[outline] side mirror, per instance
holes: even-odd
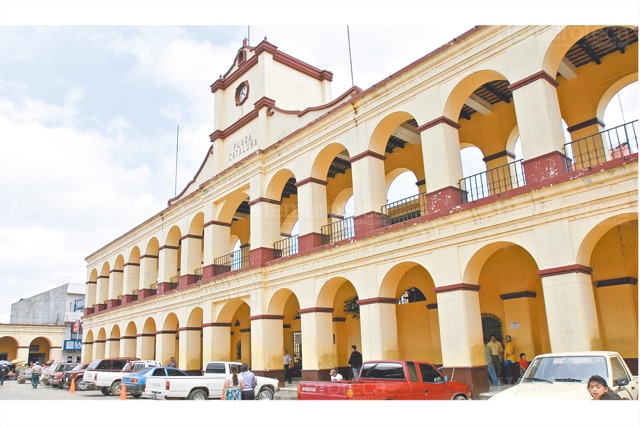
[[[620,378],[615,380],[614,381],[614,385],[619,387],[623,386],[627,386],[629,384],[629,380],[626,378]]]

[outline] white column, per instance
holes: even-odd
[[[591,268],[578,265],[538,271],[541,277],[551,346],[551,351],[556,352],[597,350],[601,348],[601,340],[593,288],[591,281]]]
[[[397,331],[396,308],[397,300],[393,298],[373,298],[364,300],[357,300],[360,308],[361,342],[363,355],[365,359],[395,359],[399,358]]]
[[[298,217],[299,223],[299,235],[302,236],[312,233],[320,233],[321,227],[327,224],[327,202],[326,191],[327,182],[311,178],[303,180],[296,184],[298,191],[298,205],[299,213]]]
[[[332,318],[333,308],[324,309],[313,308],[308,310],[300,309],[301,317],[302,347],[303,361],[303,370],[313,370],[330,369],[337,365],[337,360],[333,345],[333,326]]]

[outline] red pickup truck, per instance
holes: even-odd
[[[447,376],[443,376],[437,368],[428,362],[391,360],[376,360],[365,362],[361,369],[359,379],[350,381],[300,381],[298,388],[298,400],[468,400],[472,398],[469,386],[463,383],[449,380]]]

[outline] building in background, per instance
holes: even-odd
[[[84,307],[84,301],[85,285],[68,283],[34,296],[22,299],[11,306],[10,324],[0,324],[0,360],[9,360],[22,359],[30,362],[36,360],[43,363],[54,358],[75,362],[81,360],[81,318]]]
[[[199,371],[210,359],[247,361],[256,373],[283,378],[283,348],[294,356],[296,374],[304,379],[328,379],[330,369],[338,366],[345,376],[350,346],[356,344],[365,359],[427,360],[442,366],[447,374],[470,385],[475,397],[490,386],[482,347],[490,335],[511,335],[516,352],[530,357],[550,351],[614,350],[638,371],[638,207],[637,203],[638,119],[627,114],[625,123],[604,123],[604,111],[620,90],[638,81],[638,38],[636,25],[606,26],[477,26],[429,54],[410,41],[397,49],[415,49],[416,60],[366,90],[354,87],[333,99],[331,89],[332,74],[290,56],[266,40],[253,47],[244,42],[230,62],[230,69],[210,86],[216,103],[209,144],[203,147],[203,163],[185,189],[168,203],[168,207],[87,257],[87,299],[83,324],[83,362],[100,357],[131,356],[168,362],[173,356],[181,369]],[[465,149],[479,150],[481,172],[469,173],[462,160]],[[408,197],[392,198],[393,182],[411,172]],[[371,51],[370,60],[386,61]]]

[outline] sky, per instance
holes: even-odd
[[[9,322],[10,304],[64,284],[86,282],[85,257],[165,208],[168,200],[194,176],[210,145],[208,134],[213,132],[214,97],[209,86],[228,70],[244,37],[250,36],[250,45],[256,45],[265,37],[282,51],[333,74],[332,93],[336,97],[351,86],[347,32],[348,24],[355,84],[364,90],[478,24],[587,23],[638,21],[637,4],[626,1],[597,2],[593,1],[490,1],[478,2],[394,1],[181,1],[62,1],[0,0],[0,201],[0,324]],[[443,425],[483,425],[474,413],[448,408],[429,417]],[[395,406],[393,411],[367,418],[369,426],[396,424],[394,415],[422,408]],[[262,425],[292,426],[295,416],[260,419]],[[309,410],[345,415],[347,409],[317,405]],[[458,422],[442,423],[442,419],[455,410]],[[326,420],[307,418],[305,425],[326,425]],[[89,415],[97,426],[114,420]],[[534,425],[527,417],[517,417],[519,427]],[[176,140],[179,125],[179,152],[176,176]],[[606,422],[605,411],[589,420]],[[64,422],[65,417],[52,417],[47,423]]]

